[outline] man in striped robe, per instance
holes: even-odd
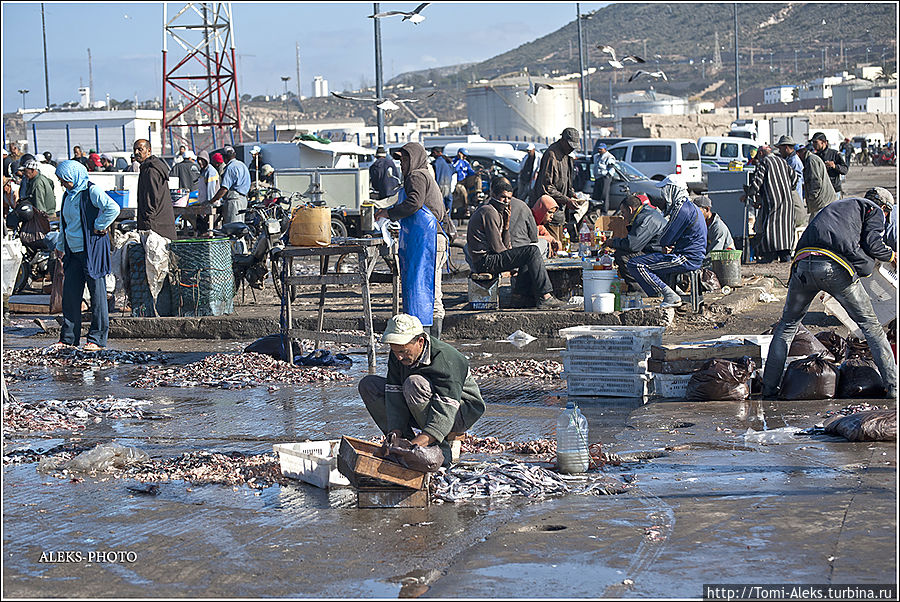
[[[769,263],[773,261],[789,262],[791,259],[795,236],[792,193],[798,182],[798,175],[786,162],[783,158],[774,154],[769,154],[757,166],[751,180],[748,193],[742,199],[752,198],[757,211],[754,243],[758,263]]]

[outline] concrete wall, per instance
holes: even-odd
[[[735,115],[697,114],[693,115],[643,115],[622,119],[622,136],[661,138],[688,138],[695,139],[703,136],[722,135],[729,130]],[[838,129],[846,138],[871,132],[882,132],[887,140],[898,140],[897,114],[884,113],[843,113],[815,112],[802,114],[809,117],[810,133],[822,129]],[[796,113],[753,113],[752,118],[759,119],[797,115]]]

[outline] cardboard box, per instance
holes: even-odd
[[[618,238],[626,237],[628,233],[625,221],[622,216],[609,216],[601,215],[595,222],[594,226],[595,230],[598,226],[600,230],[609,230],[613,232],[613,237]]]

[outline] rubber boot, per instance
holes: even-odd
[[[436,339],[440,340],[442,332],[442,318],[433,318],[433,324],[429,327],[430,331],[430,336]]]

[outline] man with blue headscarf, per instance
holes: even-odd
[[[664,251],[651,253],[630,259],[626,265],[627,270],[648,296],[663,296],[660,308],[679,307],[682,303],[681,297],[669,286],[661,280],[659,276],[668,276],[700,269],[706,254],[707,238],[707,227],[703,216],[699,208],[690,202],[685,184],[681,176],[671,174],[656,185],[663,189],[662,195],[666,205],[665,216],[669,221],[660,234],[659,245]]]
[[[111,272],[109,228],[119,213],[119,206],[101,188],[89,182],[87,169],[77,160],[65,160],[56,169],[57,177],[65,190],[60,213],[60,235],[57,246],[65,252],[63,263],[65,276],[62,303],[63,321],[59,343],[74,346],[79,344],[81,329],[81,305],[85,284],[89,290],[92,319],[84,351],[98,351],[106,346],[109,327],[109,321],[105,277]]]

